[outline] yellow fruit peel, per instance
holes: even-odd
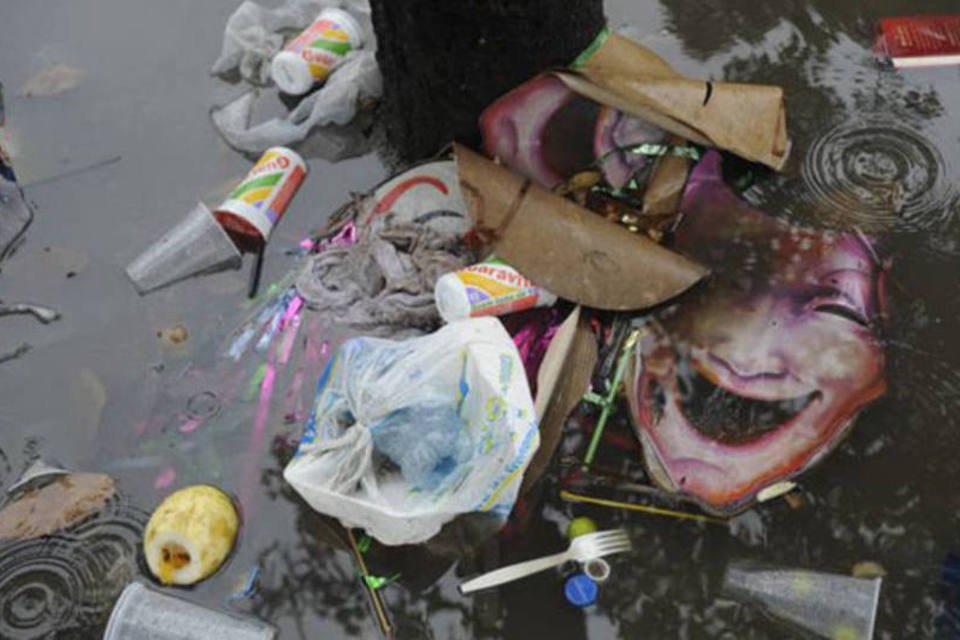
[[[149,569],[163,584],[188,585],[197,583],[215,573],[226,559],[235,544],[240,522],[234,503],[228,495],[214,487],[199,484],[176,491],[163,500],[151,516],[144,534],[144,551]]]

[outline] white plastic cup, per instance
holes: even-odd
[[[190,213],[126,267],[126,273],[139,292],[143,294],[195,275],[213,272],[229,268],[239,268],[242,258],[237,246],[206,206],[200,202]]]
[[[500,316],[533,308],[553,305],[557,299],[555,295],[535,285],[511,266],[497,259],[492,259],[445,275],[438,279],[434,293],[437,308],[444,321],[449,322],[472,317],[487,316]]]
[[[231,640],[275,640],[278,631],[272,626],[255,618],[209,609],[182,599],[162,593],[139,582],[133,582],[126,587],[115,605],[102,640],[209,640],[215,638],[225,638]]]
[[[274,57],[271,66],[271,74],[274,81],[283,92],[293,95],[301,95],[307,92],[316,84],[325,81],[332,71],[344,61],[349,53],[363,46],[363,29],[359,22],[343,9],[327,8],[322,11],[314,22]]]
[[[728,596],[757,605],[768,614],[788,622],[821,637],[870,640],[873,634],[882,579],[864,579],[812,571],[771,567],[757,567],[742,563],[736,563],[728,567],[724,577],[723,592]]]

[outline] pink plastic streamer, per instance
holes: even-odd
[[[300,315],[295,315],[290,321],[284,333],[283,339],[280,345],[278,357],[278,364],[285,365],[289,361],[296,337],[299,331],[301,320]]]
[[[191,418],[182,423],[179,429],[180,433],[187,434],[193,433],[195,431],[203,424],[204,420],[201,418]]]
[[[174,467],[170,466],[161,471],[156,477],[153,484],[154,489],[159,490],[168,488],[173,485],[177,475]]]
[[[285,394],[285,409],[284,418],[289,422],[299,422],[303,415],[303,403],[302,390],[309,371],[312,377],[314,367],[320,359],[320,354],[316,342],[312,336],[308,335],[305,340],[304,355]]]
[[[280,322],[279,327],[281,329],[286,327],[299,312],[303,305],[303,299],[299,296],[294,296],[288,305],[286,310]]]
[[[354,245],[356,243],[358,235],[356,226],[354,222],[347,222],[344,226],[336,235],[328,240],[321,241],[318,247],[318,252],[333,247],[346,247]]]
[[[276,378],[276,369],[272,362],[266,365],[265,371],[261,387],[258,405],[254,421],[254,427],[251,437],[249,449],[249,461],[245,475],[245,485],[242,494],[242,502],[247,510],[252,510],[252,502],[260,460],[263,450],[263,444],[269,421],[271,404]]]

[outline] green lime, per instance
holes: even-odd
[[[585,517],[577,517],[571,521],[567,529],[567,536],[569,540],[572,540],[583,535],[595,532],[599,529],[598,528],[595,522],[589,518]]]

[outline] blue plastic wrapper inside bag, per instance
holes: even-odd
[[[459,415],[455,404],[430,404],[405,407],[393,412],[371,428],[375,450],[384,455],[399,467],[405,480],[418,489],[434,489],[456,469],[468,461],[471,455],[472,444],[466,423]]]

